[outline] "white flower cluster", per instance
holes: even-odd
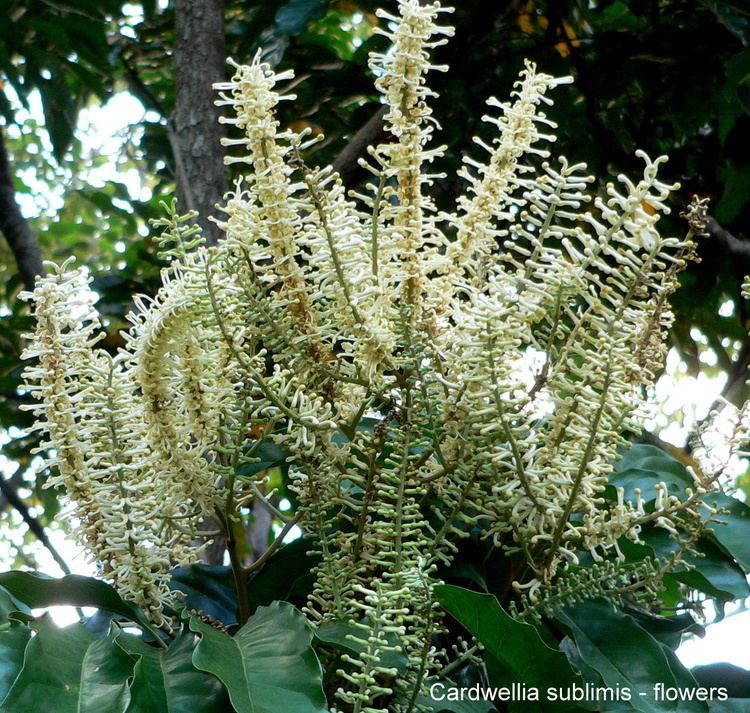
[[[257,59],[217,87],[237,135],[224,142],[239,152],[226,162],[249,167],[222,206],[225,239],[216,247],[179,252],[154,300],[139,302],[125,354],[113,360],[91,346],[99,327],[89,301],[80,320],[72,307],[83,273],[64,271],[42,280],[35,294],[38,326],[29,378],[39,397],[60,473],[85,523],[86,543],[128,593],[137,596],[132,558],[154,556],[140,576],[161,584],[176,543],[161,533],[192,534],[196,517],[237,494],[237,472],[265,437],[287,448],[302,524],[322,554],[307,612],[312,621],[355,621],[363,654],[342,671],[339,701],[362,712],[413,710],[414,705],[381,659],[396,644],[408,659],[409,690],[418,691],[437,664],[432,642],[441,625],[432,593],[438,565],[452,562],[459,539],[475,533],[524,558],[528,575],[515,585],[532,602],[586,552],[602,563],[599,580],[606,581],[623,536],[637,541],[645,523],[679,536],[701,526],[701,499],[713,482],[702,476],[682,499],[661,489],[654,505],[603,493],[625,431],[638,428],[638,409],[663,357],[664,331],[671,322],[668,299],[702,229],[698,215],[686,239],[662,238],[655,227],[673,187],[656,177],[660,162],[641,154],[645,172],[636,183],[623,176],[592,201],[585,165],[549,157],[554,125],[542,112],[551,89],[571,79],[546,76],[528,62],[508,103],[488,101],[496,115],[484,118],[498,131],[482,162],[467,156],[462,174],[470,185],[452,215],[438,211],[429,195],[429,166],[444,150],[428,146],[435,126],[429,105],[429,51],[452,33],[437,23],[440,4],[399,0],[399,16],[383,14],[393,48],[371,60],[387,111],[388,140],[370,150],[371,183],[349,198],[334,171],[307,166],[304,157],[314,139],[279,128],[276,83],[290,78]],[[164,224],[172,242],[195,246],[185,220],[172,215]],[[533,356],[539,365],[530,385],[522,372]],[[129,536],[141,548],[119,558]]]
[[[51,454],[47,464],[58,472],[46,482],[47,487],[61,485],[73,501],[80,526],[75,529],[76,536],[94,558],[103,576],[112,581],[124,596],[140,605],[157,626],[169,626],[162,607],[174,601],[167,585],[169,568],[192,560],[196,556],[180,530],[164,525],[172,517],[182,517],[184,508],[170,496],[171,480],[159,478],[163,462],[149,445],[147,418],[134,399],[133,371],[128,368],[125,355],[113,358],[96,344],[104,336],[94,307],[89,275],[83,268],[72,269],[69,261],[39,280],[32,296],[38,326],[31,345],[23,356],[36,361],[24,372],[32,394],[42,401],[32,409],[39,418],[36,426],[46,436],[39,448]]]

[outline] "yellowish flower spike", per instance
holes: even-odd
[[[24,372],[33,396],[42,400],[33,410],[40,419],[37,426],[47,438],[40,447],[51,452],[48,464],[58,473],[47,481],[46,486],[62,485],[73,501],[75,515],[81,523],[75,530],[79,542],[86,548],[106,578],[112,581],[122,594],[140,605],[157,626],[170,628],[162,607],[175,601],[167,586],[169,568],[191,561],[195,556],[184,536],[166,527],[164,519],[174,514],[164,507],[158,475],[159,461],[147,444],[146,427],[138,402],[133,402],[132,376],[121,359],[114,359],[95,344],[104,336],[93,303],[89,274],[83,268],[71,269],[70,260],[38,281],[33,297],[38,326],[32,343],[23,356],[37,361]]]
[[[95,347],[100,329],[84,272],[65,265],[41,280],[33,295],[38,327],[26,356],[38,360],[26,371],[58,481],[65,485],[83,525],[81,539],[113,582],[162,625],[169,566],[195,557],[188,544],[201,518],[239,497],[272,507],[255,481],[236,477],[265,437],[286,448],[302,526],[322,555],[306,611],[312,623],[349,620],[362,655],[344,657],[336,703],[348,711],[414,711],[414,696],[442,664],[433,643],[442,624],[433,593],[438,565],[452,563],[459,539],[476,533],[526,561],[528,575],[514,586],[530,612],[565,592],[607,595],[626,585],[634,591],[677,561],[622,570],[619,541],[636,540],[647,523],[689,543],[710,511],[700,500],[714,485],[716,473],[696,474],[695,488],[681,497],[662,487],[651,510],[639,495],[606,499],[603,492],[625,432],[639,429],[639,410],[663,358],[665,333],[671,322],[668,300],[705,224],[705,207],[691,207],[687,238],[662,237],[656,227],[675,187],[658,179],[660,163],[641,153],[643,176],[634,181],[623,176],[593,196],[585,165],[550,154],[554,125],[544,114],[551,90],[571,79],[547,76],[527,62],[509,102],[488,101],[496,137],[460,170],[468,185],[452,213],[438,212],[428,192],[443,148],[431,145],[437,126],[430,107],[430,51],[453,33],[436,21],[447,10],[436,3],[399,0],[397,16],[381,13],[392,48],[371,58],[390,138],[370,151],[371,184],[348,197],[334,170],[306,165],[309,136],[280,129],[275,107],[286,98],[275,86],[291,78],[255,58],[218,87],[220,105],[231,108],[230,162],[247,169],[221,206],[224,241],[208,249],[173,209],[161,223],[171,262],[155,299],[139,298],[124,352],[113,359]],[[399,677],[382,662],[395,648],[410,662]],[[572,582],[568,575],[583,552],[599,563]],[[748,430],[745,410],[736,419],[734,434]]]

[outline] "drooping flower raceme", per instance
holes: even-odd
[[[41,281],[34,295],[38,325],[29,355],[39,362],[27,370],[60,475],[84,524],[83,540],[115,584],[159,617],[170,565],[191,558],[187,544],[200,518],[218,511],[243,488],[243,498],[263,498],[259,481],[238,474],[263,442],[285,447],[302,526],[321,556],[306,610],[311,622],[348,621],[363,654],[343,656],[337,702],[343,711],[413,711],[417,695],[443,656],[434,645],[442,624],[433,592],[439,566],[451,564],[461,539],[475,533],[525,561],[515,587],[530,611],[571,588],[568,573],[586,552],[599,564],[580,575],[589,592],[614,593],[626,577],[631,591],[676,561],[619,571],[621,538],[636,541],[647,524],[690,542],[711,512],[700,499],[713,485],[711,474],[695,473],[695,487],[680,498],[661,487],[653,505],[619,491],[611,498],[604,491],[626,431],[637,431],[640,404],[663,358],[664,332],[671,322],[668,300],[704,226],[705,206],[693,206],[687,238],[661,237],[656,226],[674,188],[656,175],[662,161],[641,154],[645,171],[636,182],[622,176],[593,199],[586,166],[550,154],[554,125],[544,114],[550,91],[571,78],[554,79],[527,63],[509,102],[488,101],[495,141],[480,144],[485,158],[467,157],[461,173],[469,187],[451,215],[437,210],[430,196],[432,163],[443,151],[434,145],[427,74],[434,69],[428,52],[452,33],[438,23],[440,4],[400,0],[398,17],[386,15],[393,48],[372,58],[390,138],[369,151],[370,183],[348,197],[336,172],[305,163],[314,138],[281,129],[274,109],[286,97],[275,89],[292,74],[275,72],[258,58],[216,87],[233,129],[227,161],[248,168],[221,205],[224,240],[212,248],[198,247],[186,220],[173,214],[163,221],[173,260],[154,300],[139,299],[124,353],[112,359],[94,345],[99,330],[83,272],[66,266]],[[407,670],[398,674],[383,662],[394,648],[407,657]]]
[[[134,401],[132,375],[122,356],[114,358],[96,345],[103,334],[89,285],[91,280],[84,268],[70,269],[70,260],[39,280],[33,296],[37,321],[36,335],[23,357],[38,360],[25,371],[32,395],[43,400],[33,410],[39,418],[38,427],[46,437],[40,447],[52,452],[47,464],[54,467],[58,474],[47,481],[47,486],[62,485],[73,501],[80,526],[75,530],[79,540],[93,556],[103,576],[114,582],[123,595],[138,603],[158,626],[169,626],[162,612],[164,604],[173,601],[167,586],[168,570],[176,564],[190,562],[196,555],[180,532],[164,525],[181,510],[175,502],[164,506],[165,486],[156,475],[162,463],[148,445],[147,426],[139,401]]]

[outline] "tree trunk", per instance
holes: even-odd
[[[25,287],[29,290],[33,289],[36,276],[42,274],[44,270],[40,251],[35,237],[20,210],[15,198],[15,190],[8,152],[5,145],[2,127],[0,127],[0,228],[6,239],[12,252]]]
[[[199,212],[198,221],[209,244],[215,243],[220,235],[217,226],[207,218],[215,212],[214,206],[221,200],[228,187],[220,140],[224,134],[223,127],[218,123],[219,111],[214,105],[215,93],[211,84],[225,80],[224,0],[176,0],[175,11],[176,46],[174,60],[176,88],[176,103],[172,120],[175,166],[181,211],[194,210]]]

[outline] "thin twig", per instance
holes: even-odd
[[[279,534],[264,553],[254,562],[243,570],[245,576],[262,568],[281,545],[286,536],[297,523],[300,519],[302,514],[299,511],[294,517],[289,520]]]
[[[30,513],[29,508],[10,483],[0,473],[0,491],[12,507],[19,513],[29,529],[40,542],[49,552],[64,574],[71,574],[71,571],[64,559],[52,544],[39,520]],[[19,465],[19,472],[21,468]]]

